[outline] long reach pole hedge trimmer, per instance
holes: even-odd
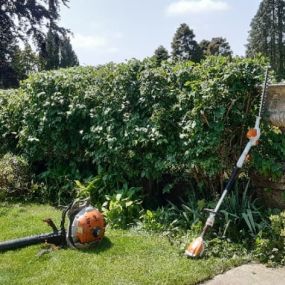
[[[268,83],[268,73],[269,67],[266,68],[265,76],[259,109],[259,113],[256,119],[254,128],[249,129],[247,133],[247,137],[249,140],[242,153],[235,166],[232,171],[231,175],[227,184],[215,208],[216,209],[204,209],[210,212],[202,232],[200,236],[192,241],[192,243],[190,243],[185,251],[185,255],[189,257],[198,257],[202,255],[205,247],[204,236],[207,231],[213,226],[215,221],[215,217],[218,212],[223,201],[228,192],[230,191],[239,175],[240,169],[242,168],[248,154],[252,146],[256,146],[261,135],[260,128],[260,121],[265,109],[265,103],[267,95]]]

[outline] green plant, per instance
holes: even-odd
[[[152,231],[156,232],[160,232],[164,230],[166,227],[166,225],[161,223],[160,220],[161,215],[159,210],[156,211],[146,210],[140,218],[141,222],[141,226],[144,230],[152,232]]]
[[[72,168],[66,167],[62,165],[55,165],[40,173],[36,178],[40,186],[38,190],[42,193],[42,197],[43,201],[49,201],[53,203],[53,204],[62,205],[68,204],[75,197],[74,180],[79,178],[80,176],[78,169],[76,167]]]
[[[102,211],[106,219],[107,224],[114,228],[126,228],[137,223],[142,209],[141,203],[143,202],[140,199],[136,198],[139,188],[132,187],[128,188],[126,184],[122,189],[111,195],[106,195],[106,200],[102,206]]]
[[[0,170],[1,168],[0,177],[0,199],[3,199],[11,197],[24,199],[22,198],[29,195],[30,185],[30,172],[29,165],[25,158],[11,154],[12,153],[6,153],[0,160]]]
[[[116,183],[116,179],[114,179],[113,175],[101,173],[94,177],[93,176],[86,179],[83,183],[78,180],[75,180],[75,190],[77,191],[77,195],[79,198],[83,198],[90,197],[92,205],[96,205],[99,207],[102,205],[105,200],[106,195],[111,194],[111,190],[118,188],[118,184]]]
[[[189,198],[187,202],[182,201],[182,204],[178,206],[170,202],[169,201],[169,206],[167,209],[168,212],[171,213],[172,220],[171,223],[176,227],[178,227],[185,230],[190,228],[194,225],[198,223],[201,219],[204,216],[202,211],[206,204],[205,200],[198,200],[193,196]]]
[[[275,127],[268,124],[264,124],[263,131],[266,137],[262,137],[262,143],[259,147],[259,151],[253,152],[253,158],[252,160],[259,174],[273,181],[277,181],[282,176],[283,172],[283,161],[282,157],[284,157],[285,153],[285,138],[280,128]]]
[[[207,244],[205,254],[206,258],[213,257],[218,257],[227,259],[228,258],[234,258],[241,257],[245,259],[250,260],[249,253],[249,251],[246,245],[247,244],[239,243],[235,243],[228,240],[226,239],[214,238],[207,242]]]
[[[142,228],[152,231],[165,232],[168,236],[172,235],[176,235],[186,231],[186,230],[191,229],[197,233],[199,228],[201,231],[201,220],[206,216],[202,211],[206,204],[206,202],[204,199],[200,200],[196,199],[194,195],[189,195],[187,202],[181,201],[177,205],[169,201],[167,205],[163,207],[160,207],[154,211],[148,210],[141,215]]]
[[[257,206],[258,199],[252,199],[252,195],[249,195],[249,191],[250,181],[247,182],[242,190],[243,182],[237,182],[235,189],[226,197],[224,202],[220,211],[223,215],[223,219],[219,223],[220,228],[220,232],[222,232],[222,236],[226,236],[231,239],[235,240],[235,241],[250,237],[254,238],[257,234],[268,226],[268,222],[264,213],[263,215],[262,209]]]
[[[272,266],[279,265],[285,265],[285,211],[281,212],[281,213],[270,216],[270,226],[266,232],[261,232],[257,237],[255,242],[254,256],[262,262],[265,262]]]

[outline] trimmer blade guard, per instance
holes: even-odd
[[[205,247],[205,243],[202,237],[199,237],[195,239],[189,245],[185,251],[185,255],[188,257],[199,257],[203,254]]]

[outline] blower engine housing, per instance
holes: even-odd
[[[96,244],[101,241],[104,236],[105,230],[105,221],[103,216],[101,212],[97,209],[89,205],[87,206],[77,208],[77,210],[71,209],[68,215],[70,221],[69,224],[67,236],[67,243],[71,246],[77,248],[88,248]]]

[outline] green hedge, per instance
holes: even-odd
[[[21,113],[13,117],[11,130],[16,128],[19,139],[18,146],[34,165],[44,165],[43,170],[59,169],[62,176],[71,174],[70,179],[99,174],[106,183],[112,182],[114,186],[127,182],[132,186],[143,186],[146,192],[161,191],[168,192],[175,188],[175,184],[191,180],[201,189],[218,190],[221,182],[228,174],[243,148],[246,141],[245,135],[247,128],[254,125],[259,99],[257,86],[262,83],[265,63],[263,59],[249,59],[218,57],[210,57],[200,64],[185,62],[177,64],[165,63],[159,68],[150,60],[140,61],[134,60],[121,64],[108,64],[97,68],[87,67],[80,67],[34,74],[22,84],[19,92],[22,104]],[[281,162],[284,157],[284,139],[279,130],[263,124],[262,146],[253,150],[252,167],[267,175],[281,174]],[[0,131],[2,136],[8,131],[2,127]],[[1,121],[5,117],[1,108]],[[17,121],[22,116],[21,122]]]
[[[25,107],[23,123],[20,133],[20,145],[27,154],[29,158],[35,161],[44,161],[49,164],[53,164],[57,162],[63,163],[70,162],[80,162],[84,160],[84,154],[87,146],[83,143],[81,130],[89,130],[90,121],[89,110],[86,104],[85,91],[93,82],[96,74],[94,68],[85,68],[79,67],[68,69],[34,74],[22,84],[21,89],[28,95],[27,99],[24,103]]]
[[[17,152],[18,136],[22,126],[24,107],[23,103],[25,95],[22,91],[16,90],[10,89],[12,90],[0,90],[0,156],[10,151]]]

